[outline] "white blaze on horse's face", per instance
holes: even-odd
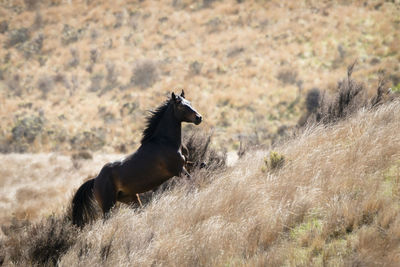
[[[173,92],[172,97],[173,101],[174,99],[174,106],[175,116],[181,121],[186,122],[193,123],[197,125],[201,123],[202,121],[202,117],[191,105],[189,101],[180,96],[176,96]]]

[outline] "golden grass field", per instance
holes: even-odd
[[[3,0],[0,4],[0,264],[11,266],[47,265],[74,266],[398,266],[400,259],[400,103],[397,99],[372,108],[362,108],[339,122],[313,125],[300,129],[296,126],[307,111],[305,100],[309,90],[316,87],[333,97],[350,64],[357,60],[353,77],[364,85],[369,95],[373,97],[381,76],[387,80],[385,87],[398,96],[400,89],[400,1],[193,1],[189,0],[145,1]],[[71,226],[67,215],[71,197],[86,178],[95,176],[106,162],[117,160],[137,149],[149,110],[156,108],[174,91],[179,93],[182,88],[193,105],[203,116],[204,122],[195,128],[185,124],[183,131],[212,132],[213,148],[219,151],[228,151],[228,167],[215,170],[196,170],[191,181],[183,180],[166,192],[158,194],[141,210],[119,204],[108,221],[100,219],[80,230]],[[283,163],[273,168],[273,150],[284,157]],[[79,153],[89,154],[89,159],[75,158]],[[244,157],[237,158],[237,151],[244,147]]]
[[[302,105],[296,101],[301,87],[303,96],[312,87],[334,91],[338,80],[344,76],[348,65],[358,59],[359,65],[354,77],[373,87],[377,83],[379,70],[385,70],[391,87],[400,84],[399,71],[400,26],[398,1],[289,1],[184,1],[86,1],[16,0],[2,2],[0,6],[0,22],[8,21],[8,30],[0,35],[0,68],[2,79],[0,83],[1,151],[41,152],[78,150],[82,147],[109,153],[122,153],[137,146],[144,124],[146,111],[157,107],[173,90],[186,89],[186,95],[205,118],[203,128],[214,129],[215,143],[228,145],[228,149],[237,149],[240,137],[244,140],[258,138],[258,143],[269,145],[281,126],[293,126],[301,115]],[[29,140],[13,135],[12,131],[26,117],[41,119],[40,127]],[[14,31],[24,29],[30,33],[17,35]]]

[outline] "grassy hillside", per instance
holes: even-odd
[[[167,1],[13,0],[0,3],[0,265],[121,266],[374,266],[396,266],[400,259],[400,99],[400,1],[209,1],[175,0]],[[224,155],[229,152],[228,163],[194,171],[192,180],[177,179],[163,192],[142,195],[145,208],[138,209],[119,204],[107,221],[100,219],[80,230],[70,225],[69,206],[72,195],[85,179],[95,176],[106,162],[117,160],[137,149],[149,109],[154,109],[174,91],[179,92],[181,88],[205,121],[194,130],[186,124],[183,131],[196,158],[208,143],[207,135],[190,135],[194,133],[212,133],[210,161],[224,163]]]
[[[168,1],[109,1],[13,0],[0,3],[0,132],[0,152],[39,152],[79,150],[83,149],[111,153],[125,153],[136,148],[143,128],[146,111],[159,105],[171,91],[185,88],[188,97],[205,118],[203,127],[213,129],[216,143],[225,145],[230,149],[237,149],[240,141],[267,145],[286,128],[295,125],[302,112],[303,107],[299,97],[312,87],[334,91],[338,79],[342,77],[347,66],[357,59],[361,66],[354,75],[363,82],[372,85],[377,83],[379,70],[385,70],[390,86],[398,88],[400,82],[399,71],[400,7],[398,1],[195,1],[188,0]]]
[[[333,125],[312,127],[285,145],[274,148],[277,153],[262,150],[251,153],[223,171],[206,172],[202,171],[195,173],[193,182],[183,181],[154,199],[144,209],[136,210],[123,206],[115,209],[111,218],[106,221],[99,220],[80,231],[74,228],[61,214],[45,218],[36,225],[28,222],[25,228],[15,222],[12,226],[2,228],[7,236],[3,238],[2,247],[6,263],[28,264],[50,262],[58,262],[60,266],[82,265],[91,266],[97,265],[128,266],[136,265],[221,266],[354,266],[396,266],[400,259],[400,211],[399,207],[400,187],[400,137],[397,130],[400,126],[400,101],[395,101],[370,111],[363,110],[351,118]],[[41,199],[59,207],[58,201],[64,197],[57,194],[57,186],[62,184],[51,178],[57,185],[48,190],[50,179],[37,179],[36,185],[49,192]],[[70,167],[62,157],[42,156],[46,164],[50,160],[62,176],[70,178]],[[35,156],[22,155],[7,159],[19,165],[28,158],[34,161]],[[42,209],[42,204],[35,204],[38,212],[49,215],[48,205]],[[42,165],[33,162],[30,169],[36,172]],[[273,164],[276,160],[276,153],[283,157],[279,164]],[[23,209],[23,196],[18,204]],[[89,159],[88,166],[96,164]]]

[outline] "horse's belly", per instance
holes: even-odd
[[[160,160],[152,163],[154,164],[149,164],[135,165],[132,167],[127,169],[123,172],[121,172],[120,179],[120,185],[121,191],[135,193],[140,193],[145,192],[151,190],[160,185],[166,181],[174,176],[179,175],[180,171],[184,164],[179,164],[173,167],[169,166],[167,162]]]

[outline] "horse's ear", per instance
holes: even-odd
[[[172,92],[171,97],[172,100],[176,101],[176,96],[174,92]]]
[[[180,95],[181,97],[185,98],[185,94],[183,88],[182,91]]]

